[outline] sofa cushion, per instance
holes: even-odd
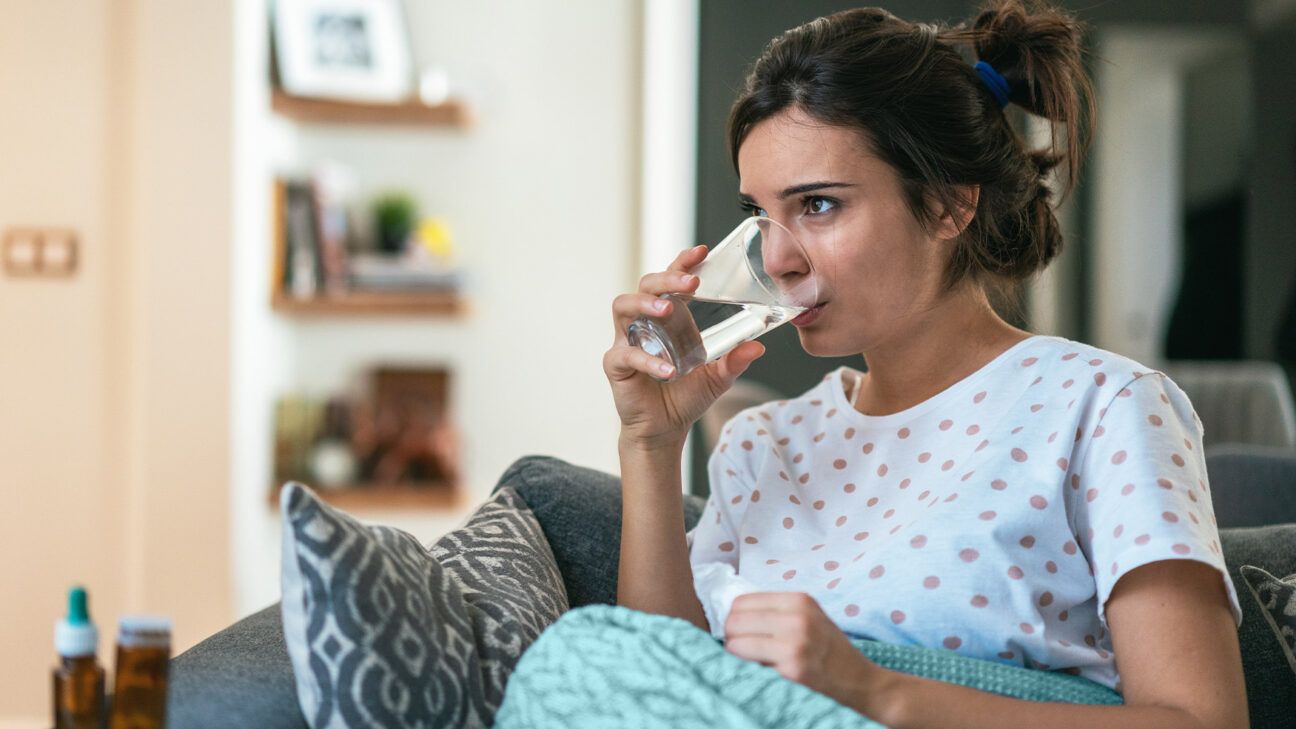
[[[1261,608],[1268,624],[1272,630],[1289,665],[1296,677],[1296,573],[1282,580],[1260,568],[1244,564],[1240,569],[1252,596]]]
[[[503,698],[505,683],[524,650],[569,607],[555,559],[531,511],[513,489],[500,489],[461,526],[426,550],[412,534],[390,527],[365,525],[324,503],[303,486],[288,483],[280,494],[284,536],[282,583],[283,627],[302,712],[312,727],[446,726],[489,727]]]

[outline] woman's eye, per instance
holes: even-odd
[[[765,210],[750,203],[740,203],[742,209],[748,212],[749,215],[756,217],[767,217],[767,214]]]
[[[823,197],[808,197],[805,202],[806,211],[813,215],[823,214],[836,207],[836,201]]]

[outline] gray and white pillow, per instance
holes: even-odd
[[[1272,628],[1292,671],[1296,674],[1296,574],[1280,579],[1260,568],[1249,565],[1242,565],[1239,569],[1251,593],[1261,608],[1267,623]]]
[[[302,712],[312,729],[367,727],[489,727],[504,695],[505,683],[520,657],[544,629],[568,609],[568,600],[554,556],[534,515],[513,488],[501,488],[462,525],[426,549],[408,532],[385,526],[367,526],[323,502],[301,484],[288,483],[279,494],[283,524],[282,605],[284,632]]]

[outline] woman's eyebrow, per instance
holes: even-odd
[[[847,188],[856,186],[852,183],[824,181],[799,184],[786,188],[778,194],[778,199],[783,200],[791,196],[808,192],[831,188]],[[744,202],[754,204],[755,200],[750,195],[740,192],[739,199]]]

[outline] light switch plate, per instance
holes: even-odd
[[[40,271],[41,255],[40,248],[41,238],[39,230],[31,228],[11,228],[5,232],[2,247],[5,271],[12,275],[21,276],[37,275]]]
[[[50,228],[43,231],[40,249],[40,270],[43,275],[52,276],[70,276],[75,270],[77,262],[77,239],[74,231],[70,229]]]
[[[76,232],[70,228],[50,227],[14,227],[6,230],[0,248],[5,272],[13,276],[69,277],[75,272],[78,260],[78,242]]]

